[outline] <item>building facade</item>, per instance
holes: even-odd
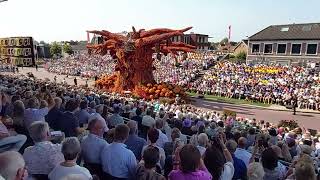
[[[307,24],[300,24],[278,25],[274,25],[270,26],[255,34],[248,38],[248,48],[247,63],[257,64],[258,63],[263,63],[267,64],[272,63],[276,63],[286,65],[292,65],[296,64],[303,65],[307,63],[315,63],[320,62],[320,23],[309,23]]]
[[[209,50],[210,44],[208,40],[209,39],[209,35],[201,34],[189,33],[191,34],[186,34],[179,36],[175,36],[171,38],[171,41],[174,42],[182,42],[196,47],[196,49],[200,51],[205,50]]]
[[[233,50],[233,54],[236,55],[240,54],[242,52],[247,53],[248,49],[248,42],[247,40],[243,40],[237,44],[234,48]]]

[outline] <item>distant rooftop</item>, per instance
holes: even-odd
[[[297,24],[277,25],[272,25],[264,29],[253,35],[248,39],[253,40],[320,40],[320,23],[308,23],[304,24]]]

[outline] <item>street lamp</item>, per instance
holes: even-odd
[[[246,63],[248,66],[248,57],[250,49],[250,39],[249,38],[251,37],[247,36],[246,36],[248,40],[248,46],[247,50]]]

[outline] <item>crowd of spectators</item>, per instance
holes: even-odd
[[[158,101],[147,101],[111,94],[104,93],[94,89],[52,83],[20,77],[5,75],[0,78],[1,89],[0,108],[0,173],[1,177],[8,180],[21,179],[79,180],[86,179],[115,179],[162,180],[166,179],[175,180],[229,180],[233,179],[266,180],[290,179],[301,180],[316,180],[318,175],[320,145],[319,140],[320,135],[313,135],[301,128],[290,129],[286,127],[280,127],[261,120],[237,118],[194,107],[190,105],[170,104],[163,104]]]
[[[198,56],[191,54],[184,60],[181,60],[181,56],[176,59],[170,55],[162,57],[163,58],[159,61],[156,60],[154,63],[155,70],[153,72],[155,79],[158,83],[163,82],[165,82],[175,84],[186,87],[187,86],[198,77],[201,72],[202,71],[207,69],[212,66],[214,62],[214,57],[210,58],[206,57],[205,59],[200,59],[194,58]]]
[[[244,64],[239,64],[228,62],[223,62],[217,64],[205,72],[204,76],[203,76],[192,83],[188,88],[201,94],[211,94],[219,96],[223,96],[229,98],[245,99],[251,101],[266,103],[270,104],[273,103],[286,106],[297,106],[298,108],[320,110],[320,75],[312,69],[305,68],[297,66],[298,67],[275,66],[259,65],[251,66]]]
[[[97,76],[104,75],[102,74],[108,75],[112,74],[114,72],[115,64],[115,60],[109,55],[102,56],[98,55],[80,54],[75,54],[77,55],[73,55],[55,60],[51,60],[50,62],[47,62],[46,67],[49,72],[65,75],[78,76],[89,78],[91,78]]]

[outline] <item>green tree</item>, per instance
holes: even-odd
[[[57,56],[55,57],[60,56],[61,56],[61,53],[62,49],[60,45],[56,42],[53,42],[50,46],[50,52],[51,56]]]
[[[73,51],[71,45],[67,43],[66,42],[63,46],[63,50],[65,54],[66,53],[69,54],[69,55],[73,53]]]
[[[220,44],[222,44],[226,45],[228,42],[229,41],[227,37],[223,38],[220,42]]]
[[[245,60],[247,56],[246,52],[242,51],[236,55],[236,58],[240,60]]]

